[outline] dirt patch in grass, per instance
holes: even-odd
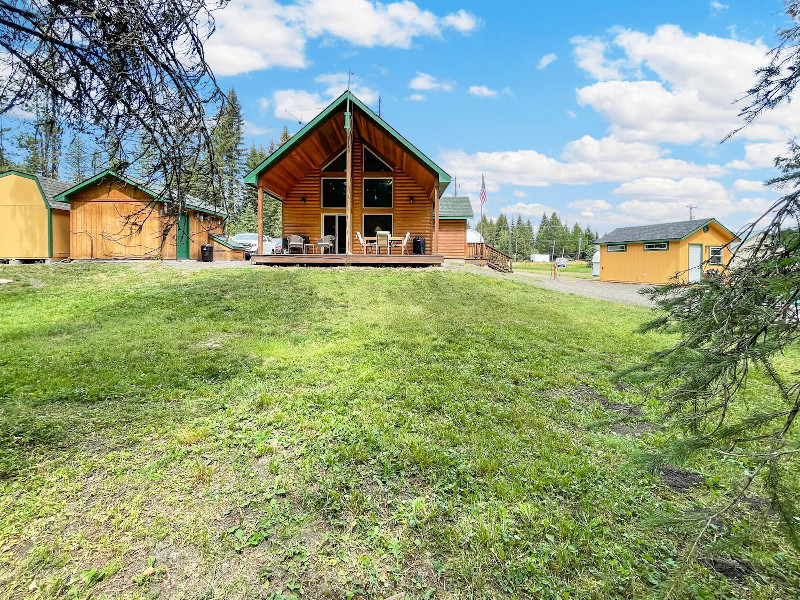
[[[723,575],[729,579],[743,580],[746,576],[753,573],[753,569],[746,561],[738,559],[732,559],[716,556],[701,557],[700,562],[706,566]]]
[[[610,426],[610,430],[615,434],[624,436],[637,438],[641,439],[646,434],[658,428],[653,423],[646,421],[635,421],[629,424],[621,423],[614,423]]]
[[[703,476],[698,473],[682,468],[669,465],[665,465],[659,468],[659,473],[664,483],[673,491],[680,493],[686,493],[692,488],[697,485],[704,484],[706,480]]]

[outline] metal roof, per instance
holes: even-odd
[[[635,242],[647,242],[677,240],[683,239],[712,222],[734,237],[735,235],[713,218],[692,220],[650,225],[627,227],[616,229],[600,238],[596,243],[601,244]]]
[[[424,165],[434,172],[439,177],[439,191],[441,195],[451,183],[451,177],[430,159],[357,98],[348,90],[335,100],[311,121],[244,177],[245,184],[256,186],[260,174],[268,167],[290,152],[292,148],[305,138],[319,125],[349,100],[362,111],[389,135]]]
[[[440,219],[468,219],[473,217],[474,215],[469,197],[462,197],[449,196],[445,197],[441,197],[439,201],[439,215]]]

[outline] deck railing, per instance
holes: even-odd
[[[513,271],[513,259],[508,255],[485,243],[467,243],[467,260],[486,261],[486,265],[493,269],[503,272],[509,273]]]

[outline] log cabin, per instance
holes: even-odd
[[[708,270],[723,271],[731,259],[730,244],[740,239],[714,218],[703,219],[633,227],[618,228],[599,239],[597,243],[600,247],[599,279],[603,281],[633,283],[664,284],[676,279],[691,282],[699,281]]]
[[[40,260],[57,259],[65,259],[69,257],[69,232],[70,208],[69,204],[57,201],[56,196],[61,192],[69,188],[72,184],[50,178],[42,177],[14,170],[10,170],[0,174],[0,259]]]
[[[244,260],[244,249],[222,242],[225,214],[219,209],[192,198],[185,202],[184,211],[180,213],[163,200],[163,194],[157,189],[110,170],[106,170],[58,194],[56,200],[70,204],[70,259],[184,259],[201,260],[201,245],[211,243],[214,247],[214,255],[227,259]]]
[[[466,227],[452,226],[443,242],[440,198],[450,183],[449,175],[350,92],[346,91],[245,177],[244,182],[258,190],[258,224],[262,223],[264,193],[282,202],[282,236],[299,235],[310,241],[299,256],[264,254],[262,247],[251,260],[256,264],[442,264],[445,248],[466,246]],[[374,237],[379,230],[389,232],[392,237],[424,240],[425,253],[411,254],[415,246],[411,241],[405,248],[393,248],[387,257],[370,256],[362,239]],[[316,252],[314,242],[326,235],[333,236],[333,251],[326,256],[307,256]],[[415,245],[419,252],[422,246],[419,242]]]

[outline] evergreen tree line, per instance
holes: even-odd
[[[551,260],[563,256],[573,260],[590,260],[595,250],[595,242],[599,236],[587,226],[584,230],[577,223],[570,228],[563,223],[556,212],[549,217],[544,213],[538,227],[535,231],[529,218],[525,222],[519,214],[515,221],[502,214],[495,220],[483,216],[476,227],[482,234],[486,243],[505,253],[510,254],[516,261],[529,260],[531,254],[548,254]]]
[[[0,126],[0,172],[11,169],[74,183],[79,183],[107,168],[124,172],[143,183],[153,184],[163,183],[163,175],[159,173],[151,151],[152,145],[145,135],[127,144],[116,138],[98,140],[86,132],[65,133],[51,107],[44,103],[38,102],[28,108],[35,118],[23,121],[20,132],[15,136],[9,135],[12,129]],[[271,139],[268,148],[253,145],[246,152],[244,144],[244,118],[235,90],[231,89],[221,104],[211,127],[214,156],[200,155],[188,174],[191,194],[223,210],[229,217],[228,232],[257,231],[257,191],[242,183],[242,178],[291,136],[285,126],[277,141]],[[282,228],[280,202],[265,195],[263,211],[265,235],[280,235]],[[214,188],[210,183],[212,162],[224,183],[216,198],[209,192]],[[65,138],[69,140],[64,151]]]

